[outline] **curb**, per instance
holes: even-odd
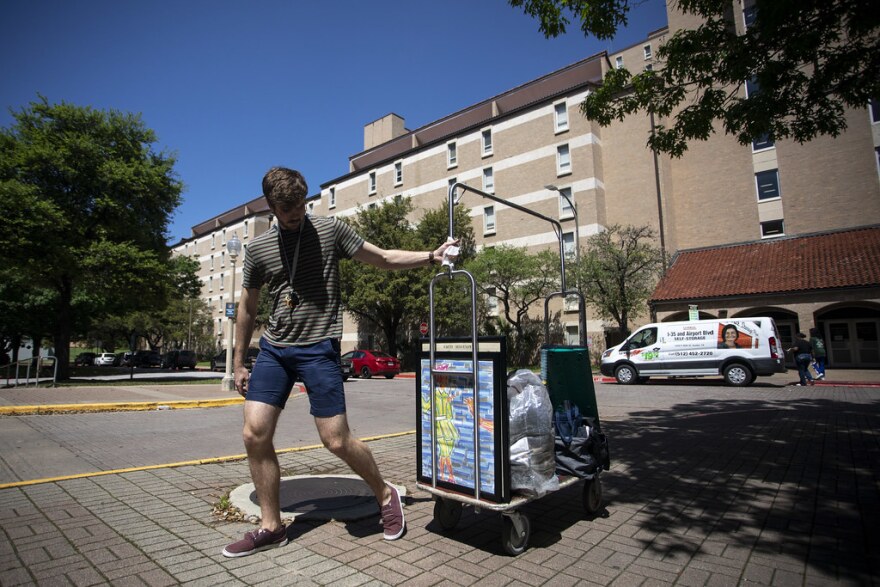
[[[245,401],[243,397],[236,398],[205,400],[189,400],[162,402],[132,402],[37,405],[0,406],[0,415],[32,415],[79,412],[134,411],[143,411],[219,407],[241,404]]]

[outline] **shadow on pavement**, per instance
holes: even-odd
[[[801,573],[805,565],[832,579],[865,583],[878,576],[880,565],[871,553],[880,552],[880,485],[877,464],[880,460],[880,399],[861,404],[817,399],[800,399],[791,401],[707,400],[677,405],[670,409],[636,412],[625,420],[606,423],[613,469],[602,476],[606,509],[588,524],[575,524],[585,518],[580,482],[520,508],[532,521],[531,546],[546,547],[559,541],[563,534],[586,544],[597,544],[613,530],[619,536],[622,523],[631,526],[629,534],[633,547],[655,553],[658,561],[685,562],[693,557],[740,556],[753,562],[764,556],[770,564],[791,566],[792,572]],[[500,537],[502,516],[489,512],[476,515],[472,508],[466,508],[457,527],[446,533],[433,521],[428,529],[490,552],[501,553]]]

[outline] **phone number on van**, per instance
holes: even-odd
[[[670,353],[671,356],[713,356],[714,353],[711,351],[675,351]]]

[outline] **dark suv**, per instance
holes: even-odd
[[[160,367],[162,362],[160,354],[154,350],[137,350],[134,354],[131,359],[132,364],[136,367]]]
[[[211,367],[211,371],[225,371],[226,359],[226,350],[222,350],[211,359],[210,363]],[[244,363],[247,369],[251,370],[260,350],[259,348],[249,347],[247,353]]]
[[[180,369],[188,368],[194,370],[196,367],[197,361],[196,352],[189,350],[174,350],[166,352],[162,357],[161,368]]]
[[[96,353],[92,352],[83,352],[76,357],[74,361],[74,366],[92,366],[96,357]]]

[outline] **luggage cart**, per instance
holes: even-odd
[[[496,479],[501,487],[489,495],[482,487],[483,454],[479,430],[481,407],[481,348],[482,342],[477,335],[476,301],[477,291],[475,279],[469,272],[455,268],[453,263],[444,258],[442,269],[431,281],[429,291],[430,310],[427,367],[423,361],[421,381],[417,380],[417,394],[429,407],[430,431],[429,446],[431,467],[428,481],[421,474],[424,451],[419,454],[419,480],[417,487],[431,494],[435,501],[433,517],[443,530],[450,530],[458,524],[465,505],[474,507],[477,513],[484,509],[502,514],[502,546],[507,553],[515,556],[526,550],[530,534],[529,518],[517,510],[537,497],[512,494],[509,487],[509,469],[506,478]],[[470,458],[472,487],[465,490],[438,482],[438,409],[436,389],[437,376],[449,377],[450,372],[447,366],[439,364],[437,358],[438,342],[435,325],[435,286],[441,279],[453,279],[459,276],[466,278],[470,284],[471,339],[458,340],[457,349],[470,359],[459,363],[457,375],[473,379],[472,394],[470,398],[474,420]],[[585,300],[578,290],[567,290],[565,280],[565,257],[561,226],[558,221],[464,184],[455,183],[449,186],[449,238],[454,240],[454,208],[464,191],[469,191],[549,222],[553,225],[559,239],[561,274],[561,289],[545,298],[545,340],[549,340],[549,302],[554,297],[576,296],[578,300],[580,347],[552,347],[556,349],[577,348],[586,349]],[[591,479],[586,479],[583,488],[583,505],[588,514],[595,514],[602,506],[602,494],[600,474],[604,465],[600,464]],[[495,425],[504,427],[501,436],[507,443],[506,426],[507,411],[506,376],[505,372],[500,380],[503,387],[499,409],[495,413],[503,415]],[[591,377],[579,383],[590,385],[585,414],[594,414],[598,425],[598,415]],[[568,487],[582,479],[575,476],[559,476],[559,490]],[[547,381],[547,373],[542,373],[548,386],[557,386],[558,381]],[[417,416],[422,419],[422,409],[417,401]],[[420,452],[425,449],[420,428]],[[429,402],[424,401],[424,391],[428,391]],[[542,359],[550,348],[542,351]],[[569,388],[571,382],[561,382]],[[553,361],[546,361],[551,369]],[[501,453],[507,455],[507,446]]]

